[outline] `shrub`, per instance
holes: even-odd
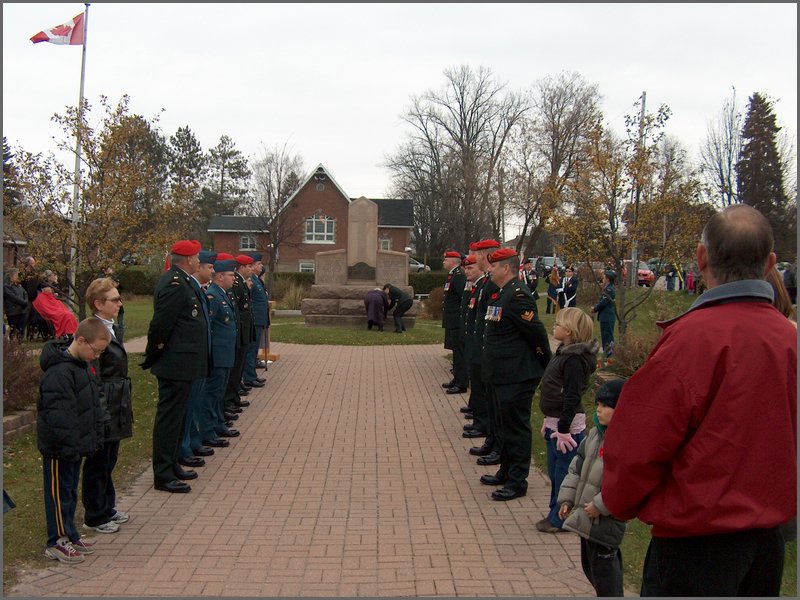
[[[273,275],[273,287],[276,290],[270,289],[269,291],[271,295],[278,295],[276,291],[278,285],[288,286],[288,282],[294,282],[297,286],[309,287],[315,283],[315,273],[285,272],[275,272]],[[285,291],[286,287],[281,288]],[[285,282],[280,284],[279,282]]]
[[[129,266],[115,274],[119,280],[119,288],[120,292],[126,295],[133,295],[152,296],[157,282],[163,271],[155,265],[143,265]]]
[[[443,287],[438,287],[431,291],[428,298],[424,303],[423,307],[423,311],[426,317],[432,319],[437,320],[442,318],[443,308],[444,292]]]
[[[409,285],[413,287],[415,294],[429,294],[437,287],[442,289],[448,277],[448,273],[441,273],[425,272],[421,273],[409,274]]]
[[[430,256],[426,258],[420,255],[411,257],[423,264],[427,264],[431,269],[431,271],[438,271],[443,269],[443,260],[444,260],[442,256]]]
[[[38,357],[29,353],[30,348],[23,343],[7,339],[3,342],[3,404],[4,412],[29,409],[35,407],[37,399],[39,384],[42,372],[38,364]]]
[[[642,366],[655,345],[659,338],[659,334],[655,333],[644,335],[634,335],[627,333],[615,342],[613,355],[609,362],[609,370],[623,377],[630,377]]]
[[[283,280],[279,282],[275,281],[276,292],[275,299],[280,305],[282,309],[293,310],[299,310],[301,307],[302,300],[308,296],[311,286],[299,285],[292,281]],[[279,296],[277,293],[279,286],[281,292]]]

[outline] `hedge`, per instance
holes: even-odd
[[[157,282],[163,271],[150,265],[137,265],[135,266],[129,266],[115,274],[119,281],[119,286],[120,292],[124,294],[152,296]]]
[[[428,294],[437,287],[442,288],[447,280],[448,272],[425,272],[409,274],[409,285],[413,287],[415,294]]]
[[[299,272],[275,272],[273,275],[273,281],[290,281],[295,283],[296,285],[304,287],[309,287],[314,284],[315,278],[315,273]]]
[[[443,269],[443,257],[439,256],[430,256],[426,259],[422,256],[413,256],[414,259],[423,264],[427,264],[431,269],[433,271],[438,271]]]

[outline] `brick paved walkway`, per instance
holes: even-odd
[[[154,491],[149,468],[117,504],[133,516],[116,535],[96,535],[97,551],[78,567],[56,564],[27,576],[9,595],[44,596],[543,596],[594,595],[580,570],[578,536],[539,534],[533,526],[546,510],[550,484],[533,468],[527,497],[504,503],[490,500],[491,487],[480,485],[478,477],[494,468],[479,467],[466,451],[473,443],[460,435],[464,420],[458,410],[468,396],[446,396],[439,383],[446,380],[448,363],[441,346],[342,347],[272,344],[281,359],[270,367],[267,387],[250,392],[251,405],[236,423],[243,435],[208,459],[189,495]]]

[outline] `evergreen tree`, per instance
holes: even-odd
[[[3,185],[4,207],[17,206],[20,202],[20,193],[18,187],[18,171],[12,160],[14,156],[5,136],[3,138],[3,169],[4,173],[3,180]]]
[[[206,168],[206,160],[200,143],[187,125],[178,129],[176,133],[169,138],[169,157],[171,186],[173,191],[177,189],[188,189],[201,186]]]
[[[750,98],[742,132],[742,139],[738,162],[736,166],[738,197],[739,201],[755,207],[767,217],[772,225],[775,237],[775,249],[779,257],[787,258],[796,256],[795,238],[796,220],[794,209],[786,195],[783,183],[783,170],[777,143],[777,135],[780,129],[777,125],[772,105],[768,98],[756,92]]]

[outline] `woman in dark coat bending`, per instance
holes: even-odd
[[[128,374],[128,360],[126,351],[121,341],[123,333],[114,321],[118,314],[122,301],[115,282],[110,277],[93,280],[87,290],[86,300],[94,315],[103,321],[112,333],[112,339],[106,350],[95,362],[101,386],[101,401],[104,406],[106,422],[103,448],[85,460],[83,470],[82,498],[85,511],[85,526],[100,533],[113,533],[119,530],[119,524],[128,521],[128,515],[116,510],[116,498],[112,475],[117,459],[121,440],[132,436],[132,425],[133,421],[131,383]]]

